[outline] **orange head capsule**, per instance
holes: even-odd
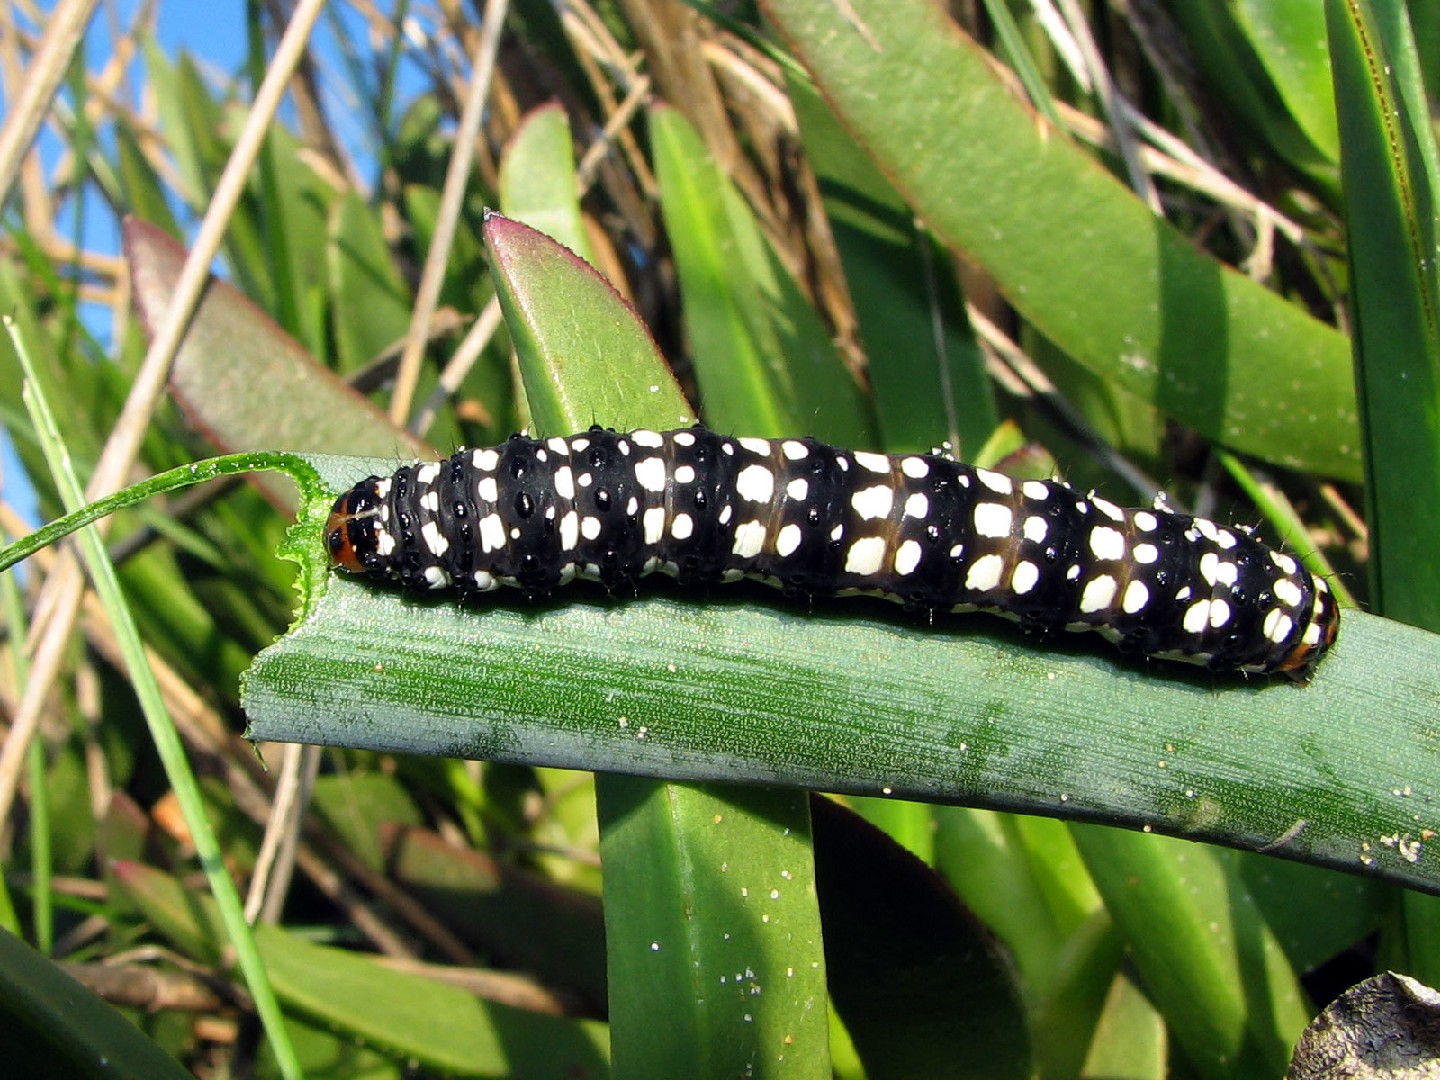
[[[1302,683],[1309,681],[1316,667],[1332,646],[1338,635],[1340,616],[1340,609],[1335,597],[1322,578],[1314,578],[1314,599],[1306,632],[1277,666],[1277,670]]]
[[[364,573],[375,556],[379,502],[375,477],[359,483],[338,498],[326,523],[324,534],[326,547],[333,565],[352,573]]]

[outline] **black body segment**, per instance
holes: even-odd
[[[1325,582],[1243,530],[1157,508],[1124,509],[1056,482],[1016,480],[934,455],[886,455],[835,448],[811,439],[734,438],[697,427],[667,432],[591,430],[571,437],[539,440],[516,435],[499,447],[459,451],[448,460],[403,467],[388,478],[368,477],[338,499],[325,533],[331,559],[342,568],[417,589],[486,591],[506,584],[539,595],[580,576],[617,590],[656,570],[693,583],[757,577],[801,597],[857,592],[887,596],[923,613],[987,609],[1038,631],[1093,629],[1127,650],[1226,669],[1308,677],[1338,632],[1338,607]]]

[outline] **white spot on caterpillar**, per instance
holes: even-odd
[[[1024,595],[1030,592],[1039,581],[1040,575],[1038,565],[1025,559],[1016,564],[1011,576],[1011,591],[1018,595]]]
[[[1213,542],[1218,542],[1219,538],[1219,531],[1217,526],[1210,520],[1203,518],[1195,518],[1193,524],[1195,529],[1202,535]]]
[[[719,524],[723,526],[728,525],[733,516],[733,507],[727,503],[722,509],[718,517]]]
[[[829,539],[833,542],[838,542],[843,538],[844,532],[843,524],[837,523],[830,532]]]
[[[862,451],[856,451],[853,455],[855,462],[863,468],[870,472],[880,474],[888,474],[890,470],[890,461],[885,455]]]
[[[773,497],[775,476],[768,467],[754,463],[741,470],[736,481],[736,490],[741,497],[751,502],[767,502]]]
[[[1234,533],[1224,528],[1218,530],[1217,542],[1222,549],[1229,550],[1234,548],[1238,542],[1238,539]]]
[[[1200,565],[1201,574],[1207,582],[1213,586],[1218,582],[1232,586],[1238,581],[1238,566],[1232,562],[1221,561],[1218,555],[1210,551],[1201,556]]]
[[[687,447],[694,446],[697,440],[695,434],[691,431],[680,430],[673,433],[671,437],[673,442],[678,446]]]
[[[589,448],[591,442],[589,438],[584,436],[576,436],[570,441],[571,453],[578,454]]]
[[[1004,567],[1004,559],[998,554],[987,554],[976,560],[968,569],[965,584],[966,588],[973,591],[988,592],[994,590],[1000,583]]]
[[[1276,597],[1291,608],[1298,608],[1303,601],[1303,594],[1299,587],[1291,580],[1283,578],[1274,582],[1273,591]]]
[[[1034,543],[1042,543],[1048,534],[1048,524],[1044,518],[1037,515],[1026,518],[1023,527],[1023,534],[1026,539]]]
[[[1149,601],[1149,588],[1140,580],[1131,580],[1127,586],[1122,599],[1122,610],[1128,614],[1135,614],[1143,610]]]
[[[1192,634],[1198,634],[1209,624],[1210,616],[1211,600],[1203,599],[1196,602],[1187,609],[1183,618],[1182,625],[1185,631]]]
[[[786,493],[789,498],[798,501],[803,501],[808,497],[809,491],[809,485],[807,480],[803,477],[793,479],[787,484]]]
[[[1277,644],[1283,644],[1288,638],[1293,628],[1293,620],[1279,608],[1271,608],[1265,617],[1262,628],[1267,639]]]
[[[1224,599],[1212,599],[1209,623],[1211,627],[1218,629],[1224,626],[1229,622],[1231,611],[1229,604]]]
[[[738,440],[740,446],[754,454],[762,456],[769,457],[772,451],[770,440],[752,437],[743,437]]]
[[[594,541],[600,536],[602,529],[602,524],[599,518],[591,516],[586,516],[581,519],[580,526],[580,533],[587,541]]]
[[[731,552],[739,558],[753,558],[759,555],[763,549],[767,533],[765,526],[759,520],[750,520],[740,524],[736,529]]]
[[[385,478],[376,483],[375,488],[375,494],[377,498],[383,500],[389,495],[392,485],[392,478]]]
[[[886,547],[884,537],[865,537],[856,540],[849,548],[844,567],[845,572],[865,576],[870,576],[878,573],[883,564]]]
[[[388,556],[392,554],[396,548],[396,541],[394,537],[390,532],[383,530],[377,530],[376,535],[377,554],[381,556]]]
[[[577,543],[580,543],[580,516],[570,509],[560,520],[560,549],[564,552],[573,552]]]
[[[479,534],[481,542],[481,550],[486,553],[503,550],[506,544],[504,526],[502,521],[498,514],[491,513],[482,517],[479,522]]]
[[[633,518],[639,513],[639,504],[638,500],[635,496],[631,496],[627,501],[625,512],[628,517]]]
[[[1097,526],[1091,529],[1089,540],[1089,546],[1092,552],[1099,560],[1122,560],[1125,556],[1125,545],[1123,536],[1119,531],[1108,526]]]
[[[438,493],[432,489],[424,493],[419,501],[422,508],[431,512],[437,512],[439,508],[439,504]]]
[[[638,447],[657,448],[664,446],[664,440],[660,434],[654,431],[646,429],[639,429],[631,432],[631,438]]]
[[[1140,510],[1134,514],[1133,521],[1136,527],[1143,532],[1151,532],[1158,528],[1159,520],[1154,513],[1147,510]]]
[[[922,549],[919,543],[914,540],[905,540],[897,549],[894,557],[893,564],[895,572],[902,576],[906,576],[914,572],[921,560],[922,554]]]
[[[665,471],[663,459],[659,457],[650,457],[638,461],[634,467],[634,473],[637,481],[644,490],[656,493],[664,491],[665,487]]]
[[[1154,544],[1143,543],[1135,546],[1132,553],[1135,562],[1142,564],[1152,564],[1158,560],[1159,550]]]
[[[447,572],[441,567],[436,565],[426,566],[423,572],[423,576],[428,588],[437,590],[445,588],[451,584],[451,579]]]
[[[1009,507],[1002,504],[989,502],[976,503],[973,513],[974,522],[977,533],[983,537],[1002,538],[1010,536],[1013,521],[1013,512]]]
[[[1022,483],[1021,490],[1026,497],[1033,501],[1045,501],[1051,496],[1051,488],[1041,481],[1033,480],[1027,480]]]
[[[914,479],[922,479],[929,475],[930,466],[922,457],[914,456],[906,456],[901,461],[901,470],[905,476]]]
[[[415,473],[415,483],[420,487],[427,487],[432,485],[439,476],[441,465],[437,462],[431,462],[418,467]]]
[[[1080,613],[1092,614],[1107,608],[1112,604],[1118,589],[1118,582],[1112,575],[1104,574],[1089,581],[1083,590],[1079,606]]]
[[[477,486],[477,494],[482,501],[493,505],[499,500],[497,480],[492,476],[484,476]]]
[[[676,483],[683,484],[693,483],[695,479],[696,475],[694,468],[689,465],[680,465],[674,471],[673,476]]]
[[[782,557],[788,557],[794,554],[800,547],[802,540],[802,532],[799,526],[792,523],[784,526],[777,535],[776,544],[776,553]]]
[[[558,437],[552,437],[545,440],[546,447],[552,452],[558,456],[569,456],[570,452],[570,447],[568,443],[564,438]]]
[[[734,443],[728,440],[721,443],[721,449],[724,454],[728,456],[734,456],[736,451]]]
[[[476,570],[471,576],[474,589],[478,591],[489,591],[498,587],[498,583],[491,572],[483,570]]]
[[[671,524],[671,535],[678,540],[686,540],[693,534],[694,524],[693,518],[687,513],[677,513]]]
[[[575,496],[574,475],[570,466],[566,465],[556,469],[554,475],[555,489],[558,497],[565,500],[572,500]]]
[[[644,512],[642,523],[644,543],[648,545],[654,545],[659,543],[663,535],[664,529],[664,509],[660,507],[652,507]]]
[[[1013,481],[1007,476],[984,469],[975,469],[975,475],[983,485],[992,491],[999,494],[1008,495],[1012,493],[1014,489]]]
[[[848,473],[850,466],[850,461],[849,457],[843,454],[837,454],[836,459],[836,465],[840,472],[844,473]]]
[[[809,455],[809,449],[802,442],[795,440],[784,440],[781,445],[782,452],[787,459],[794,461],[805,460]]]
[[[851,506],[862,520],[872,520],[888,517],[893,506],[894,494],[893,489],[886,485],[880,484],[854,492],[851,497]]]
[[[929,515],[929,498],[924,492],[915,492],[908,496],[904,508],[904,516],[923,520]]]
[[[1273,563],[1282,570],[1282,572],[1288,575],[1293,575],[1297,572],[1298,567],[1294,559],[1282,552],[1270,551],[1270,557]]]
[[[1194,593],[1190,585],[1184,585],[1176,592],[1175,599],[1178,601],[1188,600]]]
[[[577,483],[580,488],[587,489],[593,484],[594,480],[593,474],[589,472],[583,472],[578,478]]]
[[[1109,519],[1118,522],[1123,522],[1125,516],[1123,511],[1116,505],[1091,493],[1091,500],[1096,509]]]

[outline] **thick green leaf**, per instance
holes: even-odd
[[[877,601],[821,602],[810,615],[738,586],[715,590],[704,602],[662,596],[616,602],[580,585],[542,606],[498,598],[486,611],[384,592],[359,582],[333,579],[311,618],[258,657],[243,686],[253,738],[340,744],[691,779],[764,783],[972,804],[1144,827],[1383,876],[1440,893],[1440,853],[1426,843],[1425,799],[1440,789],[1440,766],[1433,743],[1433,688],[1440,680],[1440,637],[1374,617],[1349,613],[1337,647],[1308,686],[1209,674],[1176,665],[1123,661],[1098,639],[1028,642],[996,620],[978,616],[922,627]],[[338,489],[380,463],[315,458]],[[323,558],[318,531],[298,541]],[[356,643],[385,641],[384,655]]]
[[[766,0],[764,7],[839,116],[931,230],[985,268],[1034,327],[1080,363],[1214,440],[1282,464],[1352,479],[1360,477],[1359,439],[1348,352],[1342,335],[1197,250],[1189,240],[1150,212],[1094,160],[1033,115],[993,74],[988,55],[966,39],[933,0]]]
[[[597,422],[623,429],[643,426],[682,427],[696,420],[642,322],[608,283],[571,252],[524,225],[493,214],[486,221],[485,237],[507,322],[522,359],[521,370],[527,398],[537,425],[545,434],[568,434]],[[535,363],[524,363],[526,355],[538,358]]]

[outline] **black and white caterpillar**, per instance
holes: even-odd
[[[1340,611],[1325,582],[1248,533],[1165,509],[1125,509],[1057,482],[1021,481],[930,454],[887,455],[838,449],[809,438],[734,438],[697,427],[666,432],[604,430],[541,440],[518,435],[498,447],[460,451],[445,461],[406,466],[387,478],[369,477],[338,498],[324,538],[334,565],[414,589],[484,591],[507,585],[540,595],[579,576],[616,590],[655,570],[691,583],[757,578],[798,596],[862,593],[883,595],[922,613],[981,610],[1002,614],[1035,631],[1096,630],[1126,650],[1228,670],[1309,676],[1336,638]]]

